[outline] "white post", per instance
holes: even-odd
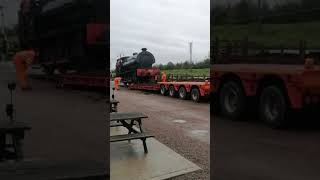
[[[190,63],[192,63],[192,42],[189,43],[190,47]]]

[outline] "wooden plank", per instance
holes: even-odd
[[[22,179],[26,180],[43,179],[61,180],[64,179],[90,179],[90,178],[99,180],[105,179],[109,177],[109,173],[106,167],[106,163],[102,162],[91,162],[93,161],[87,162],[78,161],[62,162],[57,162],[49,160],[30,160],[32,161],[12,162],[8,162],[0,163],[0,175],[1,179],[19,180]]]
[[[5,121],[0,121],[0,132],[5,132],[17,130],[29,130],[32,128],[25,123],[21,122],[17,122],[13,121],[15,122]]]
[[[145,118],[149,117],[139,112],[122,112],[120,113],[110,113],[110,121],[117,121],[126,120],[130,120],[139,119]]]
[[[117,100],[112,100],[114,99],[110,100],[111,105],[112,104],[116,104],[121,103]]]
[[[148,133],[137,133],[133,134],[128,134],[120,135],[110,136],[110,142],[116,142],[130,140],[145,138],[147,138],[154,137],[154,136]]]
[[[110,127],[118,127],[123,126],[123,124],[119,122],[119,123],[115,121],[111,121],[113,122],[110,122]],[[136,125],[136,123],[133,123],[133,125]]]

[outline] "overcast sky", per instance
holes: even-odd
[[[111,63],[110,65],[111,69],[115,69],[115,63],[120,54],[130,55],[134,52],[140,52],[143,47],[147,48],[155,56],[157,64],[170,62],[181,62],[189,59],[189,42],[193,41],[193,58],[195,62],[203,59],[209,55],[210,35],[210,0],[123,0],[111,0],[110,48],[111,55],[110,59]]]
[[[6,26],[11,26],[17,23],[17,16],[20,0],[0,0],[0,6],[3,6],[4,8],[5,22]],[[0,21],[1,23],[1,19]]]

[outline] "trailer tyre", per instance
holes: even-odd
[[[193,88],[191,91],[191,97],[192,101],[197,102],[201,101],[200,100],[200,92],[198,88]]]
[[[284,127],[287,123],[288,106],[288,102],[284,93],[281,88],[280,88],[276,86],[271,86],[264,88],[261,94],[259,104],[259,114],[261,119],[266,123],[271,126],[275,128],[279,128]]]
[[[52,66],[44,66],[43,69],[44,73],[49,76],[53,75],[55,70],[56,69]]]
[[[172,97],[176,97],[176,92],[173,86],[170,86],[169,89],[169,95]]]
[[[162,85],[160,87],[160,93],[165,96],[167,92],[165,87],[166,86]]]
[[[224,115],[232,119],[239,119],[243,114],[245,110],[245,95],[243,90],[240,84],[236,82],[232,81],[231,81],[224,84],[223,85],[220,91],[219,104],[220,104],[221,112]]]
[[[184,100],[187,99],[187,93],[186,88],[182,86],[182,87],[179,88],[179,98]]]

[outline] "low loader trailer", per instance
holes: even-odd
[[[100,73],[71,73],[69,74],[62,74],[58,76],[57,85],[57,87],[61,88],[67,86],[89,87],[103,88],[105,88],[109,87],[110,81],[109,77],[107,75],[103,75],[103,73],[99,74]]]
[[[121,57],[117,59],[116,68],[116,77],[120,77],[122,81],[129,89],[144,90],[155,91],[159,92],[163,95],[168,95],[172,97],[178,97],[182,99],[188,99],[190,96],[193,101],[198,102],[205,96],[209,96],[210,92],[210,85],[209,78],[204,76],[202,77],[197,77],[185,75],[174,75],[172,74],[168,75],[168,78],[162,78],[161,73],[159,68],[152,66],[155,62],[155,57],[146,48],[142,48],[140,53],[135,53],[131,56],[127,56]]]
[[[195,102],[199,102],[202,99],[209,96],[210,94],[210,84],[209,80],[206,80],[202,82],[192,81],[175,81],[161,82],[157,82],[153,84],[147,83],[133,83],[129,85],[129,89],[144,90],[156,91],[161,93],[163,96],[168,95],[171,97],[178,97],[181,99],[187,99],[191,98],[191,100]]]
[[[250,104],[257,108],[260,119],[273,127],[278,128],[287,126],[293,111],[304,109],[312,106],[319,107],[320,101],[320,67],[319,63],[320,51],[313,49],[307,49],[305,43],[301,42],[299,47],[295,49],[293,48],[288,49],[282,48],[277,51],[273,48],[269,48],[247,41],[222,41],[216,40],[214,50],[214,62],[211,69],[212,82],[213,104],[214,111],[233,119],[239,119],[247,112],[251,113],[248,109]],[[254,48],[254,52],[249,50]],[[221,45],[225,42],[226,46]]]

